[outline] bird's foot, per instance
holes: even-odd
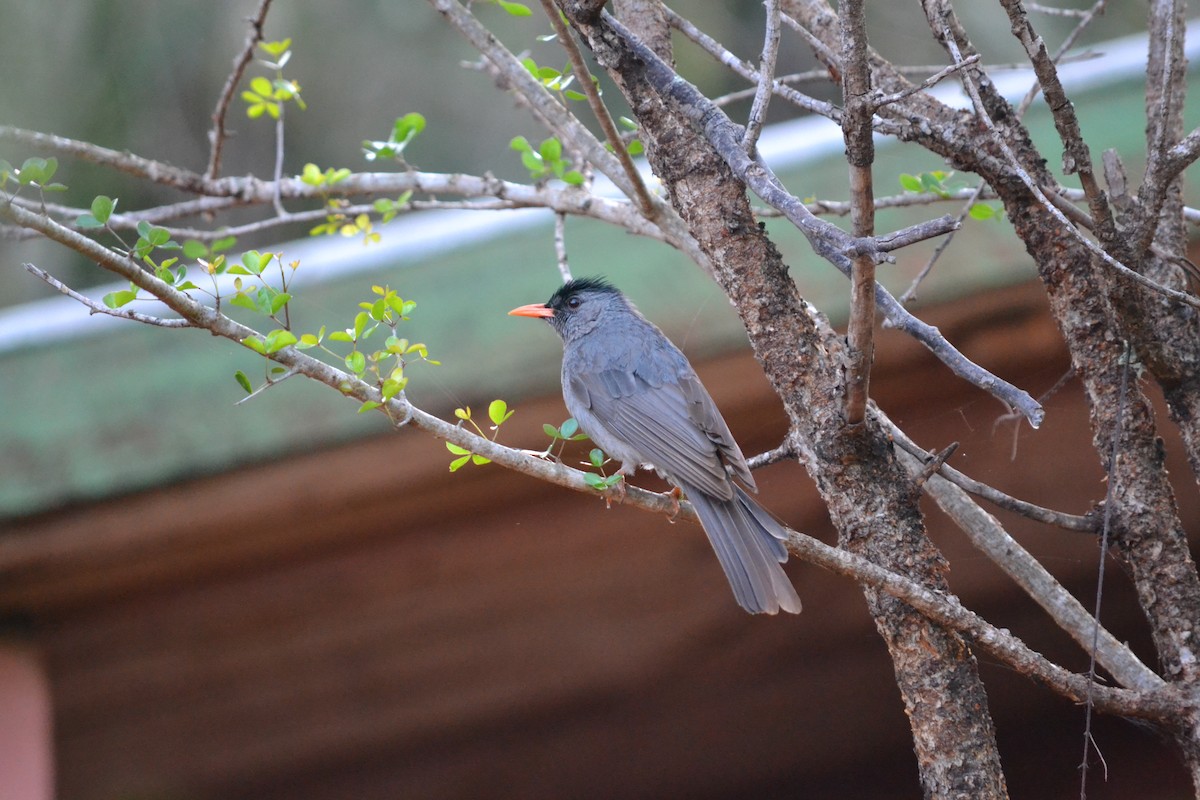
[[[602,491],[602,496],[606,505],[606,509],[610,509],[613,502],[620,504],[624,504],[627,494],[626,486],[623,478]]]
[[[671,511],[668,515],[668,522],[672,524],[676,522],[681,509],[679,501],[682,496],[682,490],[678,487],[673,487],[667,496],[671,502]]]

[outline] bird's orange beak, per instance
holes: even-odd
[[[508,312],[508,315],[515,316],[520,316],[536,318],[549,318],[554,316],[554,310],[541,303],[535,303],[516,308]]]

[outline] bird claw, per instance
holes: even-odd
[[[603,490],[602,495],[606,505],[606,509],[610,509],[614,501],[619,504],[623,504],[626,498],[627,494],[626,488],[624,480],[622,480]]]
[[[682,490],[678,487],[674,487],[666,494],[671,503],[672,510],[668,515],[668,522],[674,524],[677,520],[681,510],[679,501],[682,496]]]

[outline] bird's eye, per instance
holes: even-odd
[[[572,296],[568,298],[567,303],[568,308],[573,310],[578,308],[582,303],[582,299],[577,296]]]

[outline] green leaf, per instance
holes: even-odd
[[[266,42],[259,43],[261,48],[274,57],[278,58],[281,54],[286,52],[290,47],[292,42],[291,38],[286,38],[280,41]]]
[[[111,216],[116,204],[115,200],[103,195],[99,195],[92,200],[91,207],[91,213],[93,217],[101,223],[106,223]]]
[[[122,290],[105,294],[102,299],[105,305],[113,310],[122,307],[137,298],[137,291],[127,290]]]
[[[993,219],[999,216],[997,211],[991,206],[987,204],[979,203],[972,206],[969,212],[970,217],[977,220],[988,220]]]
[[[292,294],[280,292],[274,295],[270,301],[270,314],[273,315],[278,313],[292,298]]]
[[[216,253],[227,250],[235,244],[237,240],[235,236],[226,236],[214,241],[211,247],[211,252],[215,254]]]
[[[262,339],[256,335],[251,335],[242,340],[242,344],[251,349],[263,355],[266,355],[266,348]]]
[[[499,6],[510,15],[516,17],[526,17],[531,15],[532,11],[526,6],[521,3],[510,0],[496,0]]]
[[[366,359],[362,352],[358,351],[354,351],[345,357],[345,364],[354,374],[361,375],[364,371],[366,367]]]
[[[562,175],[561,179],[566,183],[573,186],[581,186],[584,182],[584,177],[579,171],[571,170]]]
[[[282,349],[287,346],[298,343],[297,337],[290,331],[283,329],[279,329],[273,331],[268,334],[264,342],[267,353],[274,353]]]
[[[234,376],[239,385],[249,394],[253,392],[252,384],[244,372],[237,370]]]
[[[507,405],[505,401],[501,399],[495,399],[489,405],[488,414],[494,425],[499,426],[511,416],[513,412],[508,411]]]
[[[923,191],[922,183],[918,177],[903,172],[899,177],[899,183],[904,190],[911,192],[918,193]]]
[[[273,93],[273,88],[270,80],[263,76],[259,76],[252,79],[250,83],[250,89],[257,95],[261,97],[270,97]]]
[[[449,468],[451,472],[455,472],[469,461],[471,457],[470,455],[465,455],[456,459],[451,462]]]
[[[204,243],[197,240],[191,239],[184,242],[182,248],[184,257],[192,260],[202,258],[206,258],[209,254],[209,249]]]
[[[574,435],[578,428],[578,422],[573,418],[569,418],[560,426],[559,430],[562,438],[569,438]]]
[[[342,331],[335,331],[330,333],[328,338],[332,341],[336,341],[340,342],[349,343],[353,342],[354,338],[350,332]]]
[[[484,456],[476,454],[472,454],[471,458],[472,462],[476,465],[484,465],[492,462],[490,459]]]
[[[552,138],[545,139],[541,144],[539,150],[544,161],[557,161],[561,160],[562,152],[562,146],[560,141],[556,138]]]
[[[376,401],[364,401],[356,413],[365,413],[380,407],[382,404]]]
[[[543,423],[543,429],[546,435],[554,439],[565,438],[560,435],[558,428],[548,423]]]
[[[98,220],[90,213],[86,213],[78,216],[75,223],[77,227],[87,229],[103,227],[104,224]]]
[[[598,448],[593,448],[589,453],[589,461],[594,467],[599,468],[603,465],[605,458],[603,451]]]
[[[459,446],[451,442],[447,441],[445,444],[447,450],[451,453],[457,455],[469,455],[470,451]]]
[[[604,477],[598,474],[589,472],[584,474],[584,481],[591,487],[598,490],[603,490],[610,487],[609,485]]]
[[[390,400],[404,390],[407,384],[407,378],[390,378],[384,382],[381,388],[381,393],[385,400]]]
[[[317,345],[320,344],[320,340],[316,335],[310,334],[304,334],[300,337],[300,341],[297,345],[297,349],[308,349]]]
[[[239,307],[244,308],[248,310],[257,312],[259,309],[257,302],[244,292],[238,292],[229,300],[230,304]]]

